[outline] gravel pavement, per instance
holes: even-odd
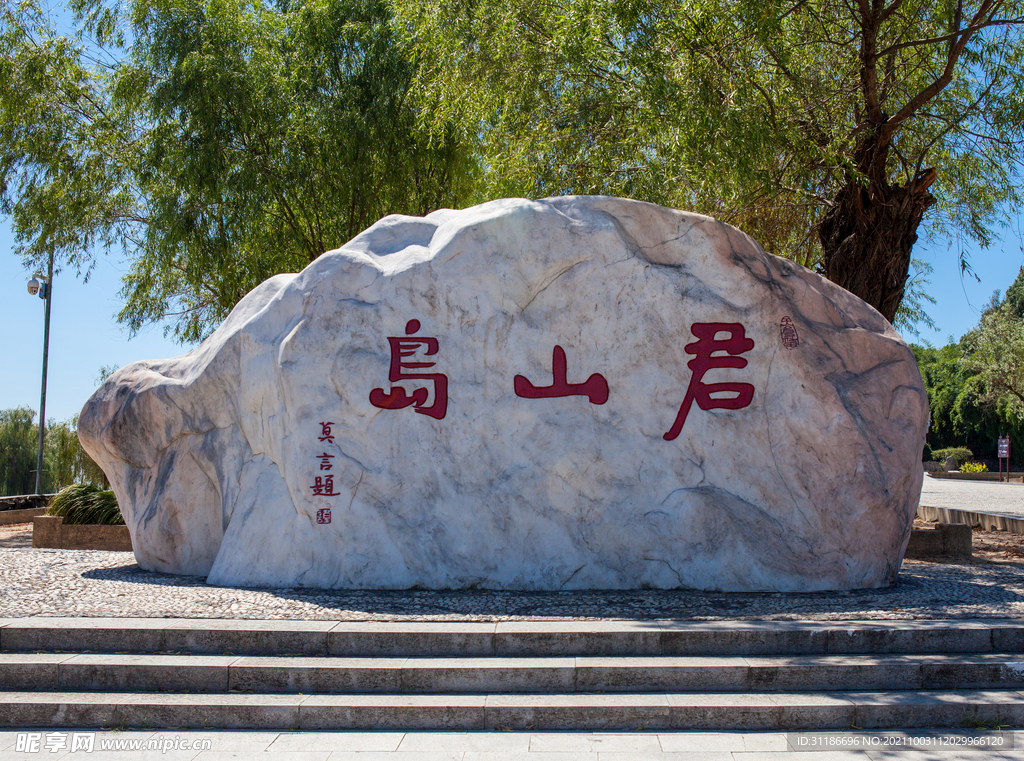
[[[30,616],[328,620],[345,621],[474,621],[619,619],[744,620],[891,620],[969,618],[1024,618],[1024,564],[1017,562],[973,562],[953,564],[905,560],[897,584],[887,589],[796,594],[713,593],[684,590],[597,591],[549,593],[469,591],[331,591],[307,589],[253,589],[211,586],[201,578],[149,572],[139,567],[131,553],[26,548],[23,533],[20,546],[0,548],[0,619]]]
[[[920,505],[1024,518],[1024,484],[1016,483],[1006,483],[932,478],[926,475],[923,484]]]
[[[138,566],[132,553],[32,549],[30,526],[0,527],[0,619],[33,616],[140,617],[331,620],[396,620],[473,621],[586,619],[779,620],[827,620],[983,618],[1024,618],[1024,562],[1013,553],[999,555],[1000,562],[986,562],[984,558],[958,563],[905,560],[896,584],[888,589],[798,594],[750,594],[701,592],[685,590],[596,591],[549,593],[470,591],[332,591],[305,589],[253,589],[211,586],[202,578],[148,572]],[[925,479],[922,505],[1024,516],[1024,485]]]

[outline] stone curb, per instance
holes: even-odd
[[[1018,726],[1024,723],[1024,693],[1010,690],[963,690],[951,691],[792,693],[765,694],[751,693],[714,694],[660,693],[637,695],[354,695],[348,696],[308,695],[80,693],[0,692],[0,725],[15,727],[76,727],[413,730],[418,729],[472,730],[493,729],[554,730],[678,729],[754,730],[843,729],[853,726],[863,729],[993,725]]]
[[[32,548],[44,548],[74,550],[133,551],[129,530],[126,525],[84,525],[64,524],[61,516],[40,515],[33,519]]]
[[[917,513],[917,517],[922,520],[950,524],[967,524],[973,528],[986,531],[993,530],[1005,531],[1024,536],[1024,519],[1002,515],[947,508],[919,505]]]
[[[0,525],[12,525],[32,522],[34,518],[44,515],[48,508],[43,507],[33,508],[11,510],[0,510]]]
[[[197,654],[365,656],[673,656],[928,653],[1024,653],[1024,620],[1014,619],[838,622],[794,621],[745,622],[741,621],[558,621],[478,623],[420,622],[351,622],[278,620],[65,618],[35,617],[0,620],[0,652],[75,651],[151,653],[178,652]]]

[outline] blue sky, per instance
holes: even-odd
[[[176,356],[189,349],[163,337],[162,326],[152,326],[133,338],[115,320],[123,302],[118,297],[120,278],[127,268],[118,255],[100,258],[88,284],[69,271],[56,277],[51,322],[47,417],[64,421],[78,412],[96,387],[101,367],[113,365],[119,367],[137,360]],[[957,338],[976,324],[994,289],[1004,292],[1024,263],[1020,240],[1010,231],[986,251],[971,250],[970,259],[981,282],[960,276],[956,250],[942,245],[918,245],[914,255],[931,263],[935,270],[926,289],[938,302],[927,310],[940,328],[937,332],[922,328],[920,340],[907,335],[908,340],[942,345],[950,335]],[[43,301],[26,293],[26,282],[31,276],[13,252],[13,239],[7,221],[0,221],[0,341],[5,357],[0,382],[0,409],[23,405],[38,410],[40,383],[43,325]]]

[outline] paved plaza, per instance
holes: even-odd
[[[26,730],[36,733],[40,748],[34,752],[17,751],[18,731],[0,732],[0,761],[48,758],[94,760],[166,759],[170,761],[219,761],[266,758],[275,761],[414,761],[925,761],[1024,760],[1024,732],[998,731],[798,733],[764,732],[638,732],[608,733],[568,732],[481,732],[459,733],[431,732],[286,732],[232,731],[194,732],[186,730],[95,732],[92,752],[46,751],[48,736],[63,734],[69,747],[74,730],[40,730]],[[818,742],[838,749],[851,742],[858,742],[864,750],[792,750],[801,743]],[[991,746],[964,751],[971,743],[990,742]],[[147,745],[166,749],[144,750]],[[1018,750],[1002,750],[1007,745]]]
[[[932,478],[926,475],[923,484],[920,504],[935,507],[1024,518],[1024,484]]]

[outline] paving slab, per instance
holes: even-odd
[[[663,653],[663,627],[657,622],[609,621],[503,621],[497,623],[494,636],[494,654],[509,656],[529,655],[543,652],[550,655],[574,655],[582,653],[593,655],[654,655]]]
[[[165,694],[139,693],[117,703],[117,722],[122,725],[136,727],[243,728],[257,729],[270,728],[299,728],[299,707],[305,696],[232,693],[228,694]]]
[[[117,705],[130,695],[111,693],[80,693],[0,691],[0,715],[7,727],[62,727],[66,726],[89,727],[109,727],[117,724]]]
[[[435,729],[439,727],[462,730],[484,729],[485,696],[383,695],[315,695],[304,699],[300,711],[300,728],[305,729],[376,729],[380,730],[401,729]]]
[[[600,658],[586,657],[576,658],[576,691],[637,692],[710,689],[721,691],[747,689],[750,666],[743,657],[693,657],[681,658],[667,656],[658,658],[640,658],[612,657]]]
[[[431,655],[443,652],[468,656],[488,656],[494,654],[493,644],[495,624],[484,622],[407,621],[372,621],[344,622],[336,623],[328,635],[328,651],[330,655],[345,656],[370,655],[374,656],[391,655]]]
[[[192,691],[225,692],[229,689],[228,666],[238,658],[231,656],[206,656],[102,654],[82,654],[62,660],[59,666],[59,688],[65,691],[98,690],[127,692],[142,691]]]
[[[596,730],[606,729],[641,728],[658,729],[671,727],[668,701],[663,694],[573,694],[569,695],[490,695],[486,697],[485,720],[487,729],[517,730],[539,728],[554,730],[586,727]]]
[[[393,693],[402,691],[402,667],[406,662],[406,658],[371,658],[297,657],[240,657],[229,669],[230,689],[241,691],[313,693]]]
[[[852,726],[866,729],[892,727],[945,727],[998,725],[1021,726],[1024,722],[1024,696],[1020,692],[1008,690],[959,690],[955,691],[885,692],[849,692],[844,695],[857,705]]]
[[[0,690],[59,690],[59,679],[58,664],[73,657],[73,654],[60,654],[46,653],[42,654],[24,653],[0,653]]]
[[[396,751],[406,734],[402,732],[291,732],[278,734],[269,747],[272,752],[291,751],[336,751],[365,752],[369,751],[386,752]]]
[[[334,627],[329,621],[281,621],[217,619],[178,619],[167,623],[163,630],[163,650],[195,652],[268,653],[290,653],[312,655],[326,655],[328,651],[328,632]]]
[[[522,658],[493,657],[489,658],[410,658],[402,668],[402,691],[423,693],[494,692],[571,692],[575,691],[576,659],[570,657]]]
[[[530,736],[529,747],[530,751],[535,753],[552,751],[597,753],[602,752],[621,752],[635,753],[663,751],[658,735],[651,733],[592,733],[588,734],[572,733],[535,733]]]

